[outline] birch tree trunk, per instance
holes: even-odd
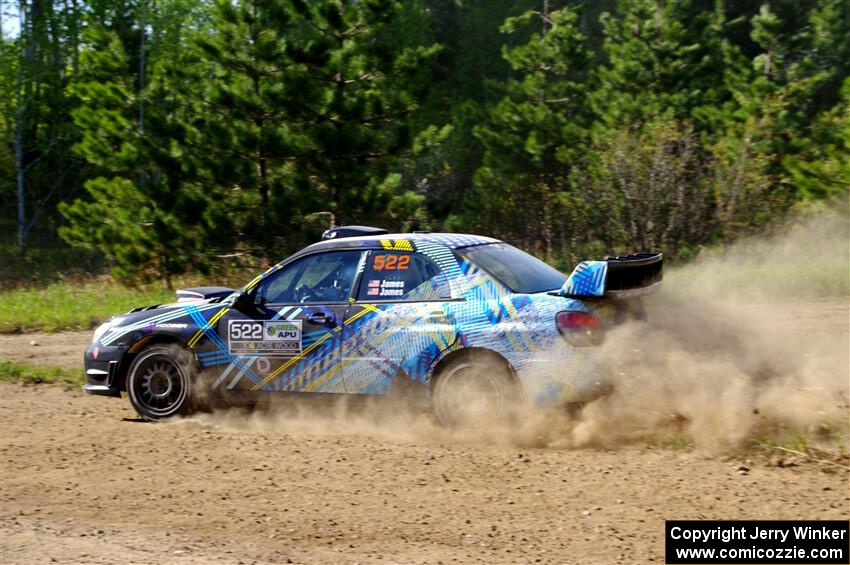
[[[31,63],[33,52],[32,35],[27,39],[28,44],[23,53],[23,60],[17,71],[14,150],[15,154],[16,182],[18,232],[18,244],[20,256],[24,254],[26,242],[25,191],[25,170],[23,162],[23,134],[26,100],[24,94],[23,78],[24,70],[29,67],[28,63]],[[26,12],[27,8],[25,0],[20,0],[19,5],[20,31],[22,37],[27,37],[28,31],[28,24]]]

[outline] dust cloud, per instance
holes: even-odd
[[[460,431],[443,430],[428,411],[385,400],[304,401],[286,402],[255,411],[234,409],[192,417],[189,422],[244,431],[363,436],[402,442],[477,443],[545,448],[609,448],[643,442],[681,444],[711,453],[728,452],[762,443],[803,442],[810,447],[847,449],[850,408],[850,326],[848,292],[850,285],[850,224],[846,210],[811,213],[765,237],[741,242],[721,253],[705,254],[685,266],[666,268],[664,290],[646,300],[648,315],[645,320],[628,322],[610,331],[598,355],[614,386],[612,393],[571,412],[522,406],[508,424]]]
[[[692,442],[699,449],[716,452],[738,448],[754,442],[787,442],[789,437],[819,448],[847,444],[850,373],[850,323],[847,292],[850,276],[850,241],[848,215],[842,211],[823,211],[801,218],[770,237],[739,243],[724,253],[706,256],[684,267],[668,269],[663,291],[647,300],[648,320],[628,323],[611,332],[600,353],[612,374],[614,393],[587,406],[553,443],[574,446],[609,446],[650,438]]]
[[[441,427],[430,412],[411,403],[383,398],[332,397],[299,395],[275,400],[252,408],[232,407],[194,415],[175,424],[197,424],[230,431],[256,433],[283,433],[295,436],[312,436],[329,437],[350,436],[371,438],[397,442],[413,442],[430,441],[455,443],[463,438]]]

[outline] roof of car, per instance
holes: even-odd
[[[500,240],[484,236],[466,234],[448,233],[415,232],[411,233],[392,233],[377,235],[347,237],[330,239],[313,244],[303,249],[298,255],[322,249],[347,248],[357,247],[370,248],[387,248],[383,242],[392,241],[394,245],[398,240],[415,242],[426,242],[444,245],[452,249],[457,249],[485,244],[501,243]]]

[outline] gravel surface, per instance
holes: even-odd
[[[339,423],[320,429],[321,416],[313,419],[311,426],[279,420],[262,425],[239,425],[237,418],[200,417],[163,425],[138,422],[125,401],[87,396],[55,386],[28,387],[0,382],[2,493],[0,562],[177,563],[274,563],[297,562],[370,563],[505,562],[635,563],[662,562],[664,519],[846,519],[850,511],[847,471],[826,472],[810,462],[782,468],[751,461],[743,472],[741,460],[705,456],[657,447],[626,447],[615,450],[524,449],[438,440],[422,436],[403,439],[357,429],[348,434]]]
[[[453,563],[663,563],[665,519],[847,519],[850,514],[850,472],[838,466],[819,464],[790,455],[781,462],[754,455],[707,455],[664,442],[632,443],[609,449],[570,449],[566,447],[523,447],[493,438],[456,438],[423,419],[344,417],[333,407],[255,414],[234,410],[158,424],[140,422],[125,399],[92,397],[60,386],[25,386],[1,382],[0,391],[0,553],[1,563]],[[0,335],[2,358],[77,368],[91,333]],[[822,331],[847,335],[847,304],[801,305],[786,316],[806,333]]]

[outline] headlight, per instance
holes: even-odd
[[[121,325],[124,320],[121,318],[115,318],[105,322],[98,327],[95,331],[93,336],[92,343],[97,343],[100,339],[107,331],[113,327],[117,327]]]
[[[93,336],[92,343],[98,343],[99,339],[108,331],[111,326],[111,321],[107,321],[96,328]]]

